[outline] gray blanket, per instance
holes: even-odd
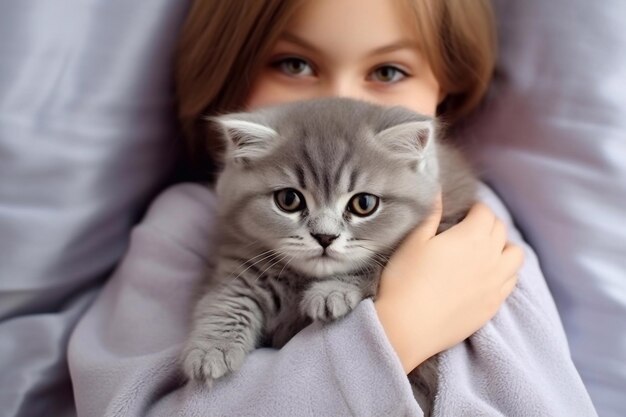
[[[182,379],[178,363],[179,350],[186,335],[194,289],[201,280],[213,249],[215,199],[212,193],[199,185],[183,184],[167,190],[153,205],[144,221],[134,229],[127,254],[94,303],[80,321],[71,337],[68,355],[76,402],[80,416],[298,416],[421,416],[422,412],[413,398],[410,386],[395,353],[386,338],[370,300],[365,300],[344,319],[328,325],[313,324],[298,334],[282,350],[258,349],[251,354],[240,371],[219,381],[211,391]],[[526,257],[517,288],[494,319],[471,337],[441,355],[440,391],[435,402],[434,416],[593,416],[597,415],[571,359],[562,326],[534,254],[522,241],[505,209],[491,191],[484,186],[480,197],[507,223],[511,240],[524,245]]]

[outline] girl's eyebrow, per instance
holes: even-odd
[[[308,41],[294,34],[286,32],[281,35],[280,38],[281,39],[295,44],[311,51],[319,54],[320,51],[321,50]]]
[[[419,48],[416,42],[408,39],[404,39],[397,41],[381,47],[374,49],[369,55],[371,56],[380,55],[398,50],[407,49],[413,49],[418,50]]]
[[[373,56],[380,55],[403,49],[411,49],[420,50],[416,42],[409,39],[402,39],[377,48],[368,53],[368,56]],[[319,54],[321,53],[320,49],[312,43],[292,33],[286,32],[281,35],[280,39],[290,42],[309,50],[315,53]]]

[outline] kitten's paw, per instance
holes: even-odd
[[[342,317],[352,310],[363,298],[360,289],[350,284],[339,282],[326,281],[313,284],[304,294],[301,304],[302,312],[313,320],[330,321]]]
[[[237,370],[241,368],[247,354],[246,350],[238,344],[234,343],[214,342],[207,341],[200,343],[195,343],[186,350],[183,356],[183,369],[188,378],[194,380],[204,382],[207,386],[211,387],[214,380]]]

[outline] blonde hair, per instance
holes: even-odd
[[[177,50],[175,68],[175,85],[179,120],[186,138],[187,159],[195,169],[191,175],[194,179],[209,178],[213,155],[219,150],[201,116],[241,109],[254,77],[275,42],[295,12],[306,0],[262,0],[246,1],[244,6],[241,1],[209,0],[196,0],[193,4],[182,29]],[[451,123],[473,109],[484,95],[493,71],[495,56],[495,28],[490,0],[402,0],[415,13],[417,34],[437,80],[447,96],[437,110]]]

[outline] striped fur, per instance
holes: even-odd
[[[313,320],[335,320],[346,314],[364,298],[375,296],[381,269],[401,240],[427,216],[440,186],[443,192],[444,206],[442,229],[461,220],[473,202],[476,182],[467,164],[458,152],[436,139],[436,121],[401,108],[387,108],[348,99],[333,98],[288,104],[248,113],[229,114],[214,120],[223,130],[227,150],[217,188],[220,204],[220,250],[216,268],[195,310],[193,327],[183,354],[183,365],[187,376],[207,383],[239,368],[248,352],[259,346],[281,347],[294,335]],[[361,193],[377,196],[379,207],[370,217],[360,217],[347,209],[351,199]],[[305,199],[306,207],[292,214],[278,208],[276,191],[294,189]],[[325,249],[319,236],[333,236],[334,240]]]

